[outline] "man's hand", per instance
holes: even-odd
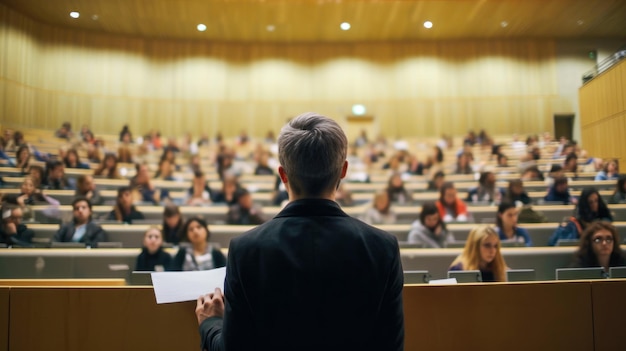
[[[216,288],[214,293],[210,293],[205,295],[198,298],[196,310],[195,310],[199,325],[206,319],[212,317],[224,317],[224,296],[219,288]]]

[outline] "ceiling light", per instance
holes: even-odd
[[[428,21],[424,22],[423,26],[428,29],[432,28],[433,27],[433,23],[431,21]]]
[[[508,26],[508,22],[506,21],[502,21],[500,24],[502,28],[504,28]]]
[[[360,116],[365,115],[366,111],[366,107],[364,105],[360,104],[356,104],[352,106],[352,113],[355,115]]]
[[[275,30],[275,26],[273,25],[267,25],[266,30],[270,32],[273,32]]]
[[[92,20],[94,20],[94,21],[99,19],[99,16],[97,14],[93,14],[95,15],[92,15]]]
[[[75,11],[71,11],[73,12],[70,12],[70,17],[74,18],[75,19],[79,18],[80,17],[80,13]]]
[[[197,25],[197,30],[201,32],[202,32],[206,31],[207,27],[206,25],[202,23]]]
[[[350,23],[346,22],[342,22],[344,23],[341,23],[340,28],[345,31],[349,30],[351,27]]]
[[[580,18],[577,22],[577,23],[579,26],[584,24],[584,21],[581,19]]]

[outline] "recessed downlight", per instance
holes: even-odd
[[[508,26],[510,24],[506,21],[502,21],[500,24],[501,27],[504,28]]]
[[[80,13],[75,11],[71,11],[73,12],[70,12],[70,17],[74,18],[75,19],[79,18],[80,17]]]
[[[345,31],[349,30],[351,27],[350,23],[346,22],[342,22],[344,23],[341,23],[340,28]]]
[[[433,27],[433,23],[430,21],[425,21],[423,24],[424,27],[428,29],[432,28]]]
[[[270,24],[271,25],[267,25],[266,28],[267,31],[271,32],[275,31],[276,27],[274,25]]]
[[[202,23],[197,25],[197,30],[201,32],[202,32],[206,31],[207,27],[206,25]]]

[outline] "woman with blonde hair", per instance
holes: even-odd
[[[495,229],[488,225],[481,225],[473,229],[470,233],[463,251],[452,263],[449,270],[453,271],[457,270],[480,270],[483,282],[501,282],[506,281],[506,264],[500,252],[500,241],[499,236]]]

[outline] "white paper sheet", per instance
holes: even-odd
[[[224,282],[226,274],[226,267],[203,271],[179,272],[152,272],[151,276],[156,299],[158,304],[188,301],[195,300],[202,295],[213,292],[219,287],[224,293]]]

